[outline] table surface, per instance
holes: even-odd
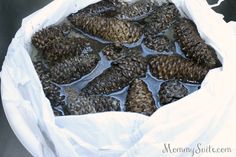
[[[4,0],[0,0],[0,20],[1,18],[0,27],[0,51],[1,49],[0,58],[0,63],[1,67],[9,44],[15,33],[20,26],[22,18],[23,18],[37,10],[41,8],[50,2],[50,0],[10,0],[12,1]],[[0,104],[0,122],[1,126],[0,133],[0,156],[3,157],[31,157],[31,156],[18,140],[11,129],[6,119],[1,102]],[[236,6],[236,0],[225,0],[220,7],[214,8],[218,12],[225,14],[225,20],[228,21],[232,20],[236,20]],[[219,0],[206,0],[212,4]]]

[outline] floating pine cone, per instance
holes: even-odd
[[[130,85],[128,92],[128,95],[126,101],[126,111],[141,113],[148,116],[152,115],[156,110],[157,109],[155,105],[154,98],[153,100],[152,94],[148,89],[148,88],[144,81],[139,79],[135,79]]]
[[[69,114],[76,115],[80,115],[84,114],[100,112],[113,111],[120,111],[120,104],[119,100],[109,96],[100,96],[96,95],[88,96],[82,96],[78,94],[79,93],[72,90],[68,92],[67,93],[68,96],[67,101],[67,105],[66,109]]]
[[[61,25],[55,25],[47,27],[37,32],[33,35],[31,40],[33,45],[39,50],[40,50],[44,51],[50,44],[54,42],[54,40],[57,40],[64,37],[68,34],[69,34],[70,30],[71,30],[71,26],[68,24],[63,24]]]
[[[180,82],[176,80],[169,80],[171,81],[167,81],[161,84],[160,89],[158,94],[159,94],[160,103],[162,106],[167,104],[178,100],[186,96],[187,94],[188,96],[188,89]]]
[[[99,55],[97,54],[92,53],[90,54],[81,54],[80,56],[76,56],[72,58],[67,59],[61,62],[56,64],[52,67],[50,69],[52,76],[53,81],[60,84],[67,84],[79,79],[83,76],[91,72],[96,66],[100,59]]]
[[[215,68],[221,66],[221,64],[217,57],[215,50],[204,42],[203,38],[202,40],[197,30],[197,28],[195,24],[190,20],[184,18],[180,20],[175,24],[175,35],[177,39],[178,43],[179,42],[183,52],[185,53],[186,57],[191,59],[199,64],[202,64],[206,66],[211,69],[211,68]]]
[[[180,14],[178,10],[175,5],[171,3],[172,4],[166,4],[158,8],[146,19],[145,20],[147,23],[145,27],[146,34],[156,34],[161,32],[171,26],[175,21],[179,16],[180,18]]]
[[[176,55],[176,56],[163,55],[159,55],[155,57],[153,57],[151,58],[149,63],[150,67],[150,70],[153,76],[157,77],[158,79],[162,79],[166,80],[175,79],[185,82],[194,83],[201,83],[202,81],[205,77],[208,72],[208,69],[195,63],[191,61]]]
[[[104,47],[102,51],[105,56],[106,56],[108,60],[115,60],[120,59],[126,56],[127,55],[129,55],[127,54],[132,51],[127,50],[129,49],[125,47],[120,45],[118,46],[114,45],[116,44],[111,44],[109,45],[105,47]]]
[[[151,14],[154,10],[157,4],[152,0],[140,0],[134,3],[129,6],[123,7],[120,12],[116,17],[119,19],[131,21],[135,21],[140,20],[146,17]]]
[[[145,37],[143,44],[148,48],[155,51],[160,52],[168,52],[168,54],[173,54],[174,48],[174,44],[172,43],[171,42],[167,37],[158,35],[147,35],[147,37]]]
[[[77,28],[90,34],[96,36],[105,40],[120,43],[132,43],[137,42],[140,38],[142,34],[141,28],[138,25],[124,21],[118,20],[114,18],[106,18],[97,16],[79,15],[77,16],[73,16],[69,17],[69,19],[73,25],[75,25]]]
[[[90,44],[86,39],[73,37],[67,37],[63,38],[55,39],[54,42],[47,46],[44,51],[43,54],[44,59],[51,65],[55,64],[56,62],[60,62],[61,60],[65,60],[65,59],[80,55],[82,52],[86,52],[87,50],[87,48],[91,48],[90,45]]]
[[[136,78],[139,78],[145,76],[147,68],[147,64],[146,59],[141,56],[141,54],[137,54],[135,53],[133,54],[128,56],[115,62],[113,62],[111,67],[107,69],[100,75],[90,82],[82,91],[83,92],[89,95],[100,94],[108,94],[113,92],[118,91],[125,87],[129,85],[130,82]]]
[[[42,62],[35,62],[34,65],[37,73],[39,77],[43,87],[44,92],[46,96],[49,100],[50,101],[52,106],[55,106],[64,105],[64,97],[60,95],[60,87],[57,86],[51,82],[51,77],[49,72],[45,67]]]

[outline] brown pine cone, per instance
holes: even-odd
[[[96,113],[96,110],[94,105],[92,104],[93,105],[89,104],[92,103],[88,100],[86,100],[86,97],[79,97],[77,101],[73,103],[68,103],[66,107],[65,107],[67,114],[72,115],[80,115],[92,113]],[[88,103],[89,102],[91,103]]]
[[[65,60],[61,62],[56,64],[50,68],[50,71],[52,76],[52,80],[57,83],[62,84],[66,84],[71,83],[79,79],[83,76],[90,73],[97,65],[100,59],[99,55],[97,54],[92,53],[90,54],[81,54],[80,56],[76,56]]]
[[[50,101],[52,106],[55,106],[64,105],[64,96],[61,96],[60,94],[60,90],[62,90],[58,86],[51,82],[51,77],[49,72],[45,67],[42,62],[36,62],[35,61],[34,66],[42,84],[44,92],[46,96],[49,100]]]
[[[69,19],[73,25],[79,29],[88,33],[92,35],[96,36],[105,40],[114,42],[119,43],[132,43],[137,42],[140,38],[142,34],[142,31],[140,27],[135,24],[124,21],[118,20],[114,18],[107,18],[96,16],[83,15],[79,15],[77,16],[73,16],[69,17]]]
[[[153,57],[151,58],[149,63],[150,67],[150,72],[151,70],[152,75],[159,79],[167,80],[174,79],[179,80],[184,82],[195,83],[201,83],[202,81],[205,77],[208,72],[208,69],[193,62],[176,55],[175,56],[163,55],[159,55],[155,57]]]
[[[161,106],[165,105],[172,102],[176,101],[186,96],[187,94],[188,96],[188,89],[180,82],[176,80],[172,80],[164,82],[163,82],[160,87],[159,93],[158,91]]]
[[[119,100],[109,96],[100,96],[96,95],[86,96],[81,96],[77,91],[68,89],[70,90],[66,90],[68,96],[67,99],[67,103],[66,110],[69,114],[76,115],[80,115],[84,114],[100,112],[113,111],[120,111],[120,104]]]
[[[58,40],[65,37],[70,32],[71,28],[72,27],[68,24],[63,24],[61,25],[55,25],[47,27],[37,32],[33,35],[31,40],[33,45],[39,50],[43,51],[52,43],[56,40]]]
[[[146,19],[145,20],[147,23],[145,27],[146,34],[157,34],[163,31],[172,25],[179,16],[180,18],[180,14],[178,10],[174,4],[170,3],[171,4],[165,4],[158,8]]]
[[[175,35],[178,42],[179,42],[183,52],[185,53],[186,57],[194,61],[199,64],[206,66],[211,69],[214,68],[221,66],[221,64],[217,57],[215,50],[204,42],[203,38],[202,40],[197,30],[197,28],[195,24],[190,20],[184,18],[175,23]]]
[[[131,55],[121,59],[115,62],[113,62],[111,67],[107,69],[100,75],[93,80],[83,89],[82,88],[82,92],[88,94],[88,95],[101,94],[108,94],[113,92],[118,91],[125,87],[129,85],[130,82],[136,78],[139,78],[145,76],[147,68],[147,64],[146,59],[141,56],[141,54],[137,54],[135,53]]]
[[[135,112],[143,114],[149,116],[153,114],[157,109],[155,105],[154,98],[153,100],[152,94],[148,89],[147,85],[146,84],[143,80],[137,79],[136,79],[132,82],[131,83],[128,92],[127,98],[126,101],[126,111]]]
[[[127,54],[132,51],[127,50],[129,49],[125,47],[120,45],[118,46],[117,46],[114,44],[109,44],[111,45],[106,45],[108,46],[104,47],[102,51],[104,55],[105,55],[108,60],[117,60],[122,58],[126,56],[127,55],[129,55]]]
[[[64,90],[65,93],[67,97],[66,100],[66,105],[64,109],[66,114],[69,115],[80,115],[92,113],[96,113],[95,106],[87,103],[87,102],[83,100],[82,101],[80,100],[84,98],[82,95],[81,98],[80,99],[79,92],[77,90],[71,87],[66,87]]]
[[[167,37],[158,35],[147,35],[144,40],[143,43],[146,47],[152,50],[159,52],[168,52],[168,54],[173,54],[174,48],[174,44],[172,43],[171,42]]]
[[[125,7],[122,7],[119,14],[115,16],[119,19],[130,21],[137,21],[142,19],[150,15],[154,10],[157,5],[154,0],[140,0],[132,4]]]
[[[86,39],[73,37],[65,37],[63,38],[55,39],[52,43],[47,46],[43,52],[43,57],[50,65],[54,65],[56,63],[68,58],[74,57],[79,55],[83,52],[87,52],[87,48],[91,48],[90,45],[90,44]]]

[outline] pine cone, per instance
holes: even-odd
[[[155,10],[150,16],[146,19],[145,20],[147,23],[145,27],[145,31],[148,31],[144,34],[157,34],[170,27],[179,16],[180,18],[180,14],[178,10],[174,4],[170,3],[171,4],[167,4],[163,5]]]
[[[173,54],[174,48],[174,44],[172,43],[171,42],[167,37],[158,35],[147,35],[144,40],[143,43],[146,47],[152,50],[159,52],[168,52],[168,54]]]
[[[118,19],[130,21],[135,21],[140,20],[150,15],[154,10],[157,4],[152,0],[140,0],[128,6],[124,7],[121,8],[120,13],[116,16]]]
[[[100,112],[113,111],[120,111],[120,104],[119,100],[116,99],[109,96],[100,96],[96,95],[88,96],[81,96],[77,91],[69,89],[70,90],[66,90],[67,92],[68,97],[67,100],[67,105],[66,109],[69,114],[76,115],[80,115],[84,114]]]
[[[150,70],[153,76],[157,77],[158,79],[162,79],[166,80],[175,79],[185,82],[194,83],[201,83],[202,81],[205,77],[208,72],[208,69],[201,66],[189,60],[183,58],[179,56],[160,55],[150,59],[149,66],[150,64]]]
[[[139,54],[133,54],[131,55],[126,57],[115,62],[113,62],[111,67],[107,69],[100,75],[90,82],[82,91],[83,92],[90,95],[99,94],[108,94],[113,92],[118,91],[125,87],[129,85],[129,84],[133,79],[138,78],[145,76],[147,68],[147,63],[145,58],[144,58]]]
[[[71,28],[72,27],[68,24],[64,24],[60,25],[55,25],[47,27],[37,32],[33,35],[31,41],[32,39],[32,44],[39,50],[43,51],[52,43],[56,40],[58,40],[65,37],[70,32]]]
[[[139,79],[135,79],[130,85],[126,101],[126,111],[141,113],[148,116],[152,115],[156,110],[154,99],[153,100],[152,94],[148,89],[148,88],[144,81]]]
[[[203,38],[202,40],[197,30],[197,28],[195,24],[190,20],[184,18],[180,20],[175,24],[175,35],[177,39],[178,43],[179,42],[183,52],[185,53],[186,57],[194,61],[199,64],[206,66],[211,69],[214,68],[221,66],[221,64],[217,57],[215,50],[204,42]]]
[[[87,51],[87,48],[90,47],[90,43],[85,39],[73,37],[65,37],[63,38],[55,39],[53,42],[46,47],[43,53],[43,57],[50,65],[54,65],[57,61],[58,62],[62,61],[62,59],[65,59],[80,55],[83,52]]]
[[[163,82],[160,87],[159,93],[158,93],[159,95],[160,103],[162,106],[167,104],[178,100],[186,96],[187,94],[188,96],[188,89],[180,82],[176,80],[172,80],[164,82]]]
[[[109,45],[105,47],[104,47],[102,51],[104,55],[105,55],[108,60],[117,60],[122,58],[126,56],[126,54],[127,56],[129,52],[132,52],[128,50],[129,49],[123,46],[116,46],[115,44],[111,44]]]
[[[100,59],[98,54],[90,53],[92,54],[81,54],[80,56],[76,56],[65,60],[60,63],[55,64],[50,70],[52,76],[52,80],[57,83],[62,84],[66,84],[71,83],[79,79],[83,76],[90,73],[97,65]]]
[[[135,24],[123,21],[118,20],[114,18],[106,18],[97,16],[79,15],[77,16],[71,16],[69,19],[73,25],[74,25],[78,28],[92,35],[96,36],[105,40],[120,43],[131,43],[135,42],[139,40],[142,34],[141,28],[139,27]]]
[[[51,82],[51,77],[49,72],[45,67],[42,62],[35,62],[34,64],[36,71],[37,72],[43,87],[44,92],[46,96],[49,100],[50,101],[52,106],[55,106],[64,105],[64,97],[60,95],[60,87],[59,87]]]

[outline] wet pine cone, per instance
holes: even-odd
[[[145,20],[147,23],[145,27],[145,34],[155,34],[159,33],[163,31],[172,25],[179,16],[180,18],[180,14],[178,10],[174,4],[170,3],[171,4],[165,4],[158,8],[146,19]]]
[[[99,55],[98,54],[90,53],[92,54],[87,53],[89,54],[81,54],[80,56],[76,56],[65,60],[61,62],[56,64],[50,68],[50,71],[52,76],[52,80],[57,83],[62,84],[67,84],[79,79],[83,76],[91,72],[97,65],[100,59]]]
[[[148,88],[146,84],[143,80],[137,79],[136,79],[132,82],[131,83],[128,92],[127,98],[126,101],[126,111],[141,113],[148,116],[152,115],[156,110],[157,109],[155,105],[154,98],[153,100],[152,94],[148,89]]]
[[[74,115],[80,115],[84,114],[100,112],[113,111],[120,111],[120,104],[119,100],[109,96],[100,96],[96,95],[84,96],[79,95],[79,93],[78,92],[74,90],[75,91],[68,89],[71,91],[67,92],[68,97],[67,98],[67,103],[66,110],[69,114]]]
[[[54,42],[53,42],[47,46],[43,52],[43,57],[50,65],[54,65],[55,63],[59,62],[68,58],[74,57],[79,55],[83,52],[87,52],[89,47],[90,48],[91,48],[90,44],[86,39],[74,37],[65,37],[63,38],[55,39]]]
[[[139,78],[145,76],[147,68],[147,64],[146,59],[141,56],[141,54],[137,54],[135,53],[133,54],[125,57],[112,63],[111,67],[107,69],[100,75],[91,81],[82,91],[83,92],[89,95],[100,94],[108,94],[113,92],[118,91],[125,87],[129,85],[130,82],[136,78]]]
[[[166,36],[154,35],[147,35],[144,40],[143,43],[146,47],[152,50],[159,52],[168,52],[168,54],[173,54],[174,48],[174,44],[172,43],[171,42]]]
[[[51,77],[49,72],[45,67],[42,62],[39,61],[34,63],[34,66],[42,84],[44,92],[46,96],[49,100],[50,101],[52,106],[55,106],[64,105],[64,97],[60,95],[60,87],[59,87],[51,82]]]
[[[179,42],[183,52],[185,53],[186,57],[191,59],[199,64],[205,65],[206,66],[211,69],[214,68],[221,66],[221,64],[217,57],[215,50],[204,42],[203,38],[202,40],[197,30],[197,28],[195,24],[190,20],[184,18],[175,23],[175,35],[178,42]]]
[[[159,55],[151,58],[149,62],[150,68],[152,75],[159,79],[167,80],[174,79],[179,80],[184,82],[195,83],[201,83],[202,81],[205,77],[208,72],[208,69],[195,63],[191,61],[176,55],[171,56],[169,55]]]
[[[162,106],[167,104],[178,100],[186,96],[187,94],[188,96],[188,89],[180,82],[176,80],[168,80],[170,81],[163,82],[160,87],[160,89],[158,93],[159,95],[160,103]]]
[[[33,45],[39,50],[43,51],[51,44],[56,40],[59,40],[69,34],[70,30],[71,30],[71,26],[69,24],[65,24],[65,23],[61,25],[55,25],[47,27],[37,32],[32,36],[31,40]]]
[[[121,8],[120,13],[115,16],[119,19],[131,21],[135,21],[140,20],[146,17],[152,13],[157,5],[154,0],[138,0],[138,1],[128,6],[124,7]]]
[[[75,27],[90,34],[105,40],[114,42],[119,43],[132,43],[136,42],[141,38],[142,32],[141,28],[137,25],[129,22],[118,20],[114,18],[107,18],[96,16],[80,15],[78,16],[72,16],[68,18]]]
[[[115,60],[120,59],[126,56],[130,52],[127,47],[121,46],[122,45],[117,46],[114,44],[109,44],[111,45],[106,45],[108,46],[104,47],[102,51],[104,55],[105,55],[108,60]]]

